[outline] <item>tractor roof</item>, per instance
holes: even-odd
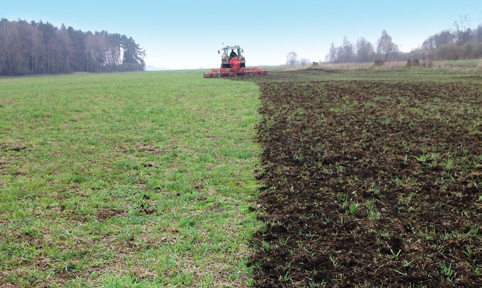
[[[242,48],[238,45],[235,45],[231,46],[227,46],[223,47],[223,51],[225,49],[240,49]]]

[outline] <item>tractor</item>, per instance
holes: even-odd
[[[214,69],[209,72],[204,74],[204,78],[225,77],[239,76],[252,75],[266,75],[268,71],[258,68],[246,68],[245,63],[245,57],[241,54],[245,51],[238,45],[233,46],[226,46],[221,50],[217,50],[220,55],[222,50],[221,61],[221,65],[220,69]]]

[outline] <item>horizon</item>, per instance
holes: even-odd
[[[217,51],[224,45],[239,45],[243,48],[248,66],[277,66],[286,64],[286,55],[292,51],[298,54],[298,59],[305,58],[313,62],[323,62],[332,42],[336,46],[340,46],[345,36],[353,44],[362,37],[375,45],[383,30],[387,31],[402,52],[409,52],[418,47],[429,37],[444,30],[451,30],[455,22],[467,17],[466,28],[475,28],[482,23],[482,6],[475,0],[447,1],[413,1],[393,2],[388,8],[376,1],[318,1],[302,0],[295,4],[281,3],[277,1],[245,1],[232,8],[229,1],[224,4],[213,1],[178,1],[174,3],[147,1],[138,1],[136,7],[119,5],[112,1],[95,2],[90,0],[72,4],[67,7],[57,0],[40,2],[28,0],[11,2],[3,5],[0,17],[12,21],[18,20],[48,22],[57,27],[65,26],[84,31],[105,31],[122,34],[133,38],[146,52],[145,62],[147,70],[160,70],[206,69],[219,67],[220,61]]]

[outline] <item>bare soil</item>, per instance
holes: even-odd
[[[261,109],[263,120],[259,127],[259,140],[265,148],[262,157],[264,171],[258,178],[264,185],[259,200],[268,229],[257,233],[253,243],[257,250],[249,261],[258,270],[255,279],[260,287],[481,287],[480,269],[481,261],[480,228],[482,206],[480,188],[481,178],[480,157],[481,153],[480,98],[482,86],[464,82],[422,82],[414,83],[391,81],[286,81],[286,73],[283,82],[272,81],[272,77],[259,82],[263,105]]]

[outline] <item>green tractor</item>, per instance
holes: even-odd
[[[221,54],[221,51],[223,51],[222,55],[221,56],[222,59],[221,68],[229,69],[231,66],[230,61],[234,59],[239,59],[240,61],[240,68],[245,68],[245,59],[242,55],[241,53],[245,53],[244,52],[243,48],[242,50],[239,45],[234,45],[236,46],[227,46],[222,49],[222,50],[218,50],[218,54]]]

